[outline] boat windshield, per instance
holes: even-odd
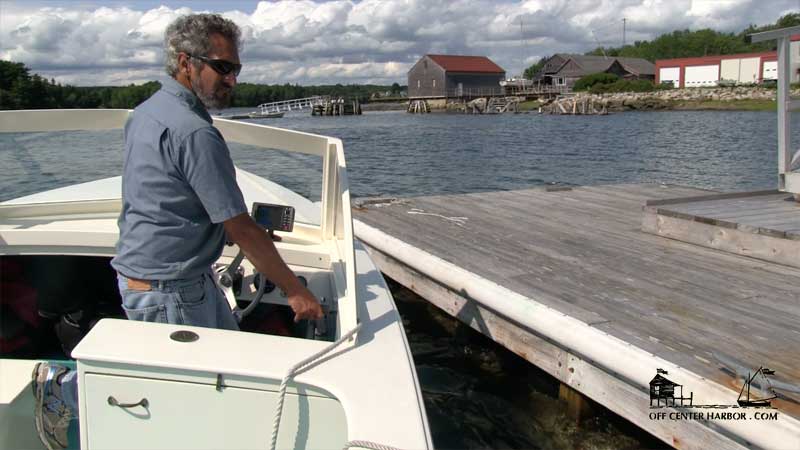
[[[238,177],[240,185],[249,209],[253,201],[295,206],[295,221],[311,225],[321,225],[320,209],[323,186],[323,158],[315,155],[278,150],[236,143],[228,143],[234,163],[239,171]],[[241,174],[242,170],[265,180],[270,193],[274,198],[264,198],[263,188],[253,184],[249,176]],[[306,200],[298,199],[297,195]]]
[[[4,173],[0,180],[0,202],[18,198],[59,188],[121,175],[123,147],[123,133],[121,129],[108,130],[0,133],[0,167],[4,168]],[[108,198],[108,194],[104,192],[95,192],[98,197]]]
[[[40,194],[57,189],[70,187],[69,200],[87,200],[120,198],[119,183],[99,183],[86,190],[75,186],[122,175],[123,149],[123,133],[121,129],[106,130],[0,133],[0,166],[7,168],[0,180],[0,202],[16,199],[24,200],[20,203],[35,202]],[[295,206],[295,221],[311,225],[320,225],[320,202],[322,190],[322,157],[229,142],[232,157],[239,172],[237,176],[249,209],[254,201]]]

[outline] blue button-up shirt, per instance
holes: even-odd
[[[171,78],[162,84],[162,88],[134,110],[125,127],[125,146],[122,185],[122,210],[118,222],[120,233],[116,255],[111,265],[124,276],[149,280],[164,280],[189,278],[201,275],[220,257],[225,241],[223,222],[247,211],[242,194],[236,182],[234,166],[227,146],[221,134],[212,124],[212,119],[198,98],[181,84]]]

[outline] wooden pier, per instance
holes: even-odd
[[[427,101],[423,99],[417,100],[410,100],[407,109],[407,113],[421,114],[430,113],[431,109]]]
[[[567,395],[573,390],[601,404],[676,448],[800,448],[800,393],[793,391],[800,383],[800,269],[642,232],[645,202],[717,194],[709,191],[675,186],[644,184],[565,188],[550,188],[386,200],[361,200],[354,209],[355,232],[384,274],[561,380]],[[748,371],[755,372],[761,365],[773,370],[778,398],[771,401],[772,409],[744,408],[736,404]],[[655,408],[652,394],[656,380],[674,382],[691,404]],[[718,412],[744,413],[746,419],[727,419]],[[777,413],[768,420],[754,419],[757,412]]]
[[[327,98],[324,102],[314,105],[312,109],[312,116],[333,116],[356,115],[362,115],[362,109],[360,103],[357,99],[349,100],[342,98]]]
[[[551,102],[544,105],[540,108],[541,112],[558,115],[604,115],[608,114],[608,104],[604,101],[596,101],[593,97],[567,96],[556,98]]]
[[[507,112],[518,112],[519,105],[521,98],[513,96],[511,97],[498,97],[480,98],[469,101],[463,104],[463,112],[466,114],[501,114]]]

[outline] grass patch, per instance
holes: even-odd
[[[518,106],[518,110],[521,111],[538,111],[538,109],[541,105],[540,101],[534,100],[527,100],[529,101],[520,102]]]
[[[765,100],[744,99],[742,100],[725,101],[715,100],[691,101],[683,101],[676,104],[674,109],[683,110],[715,110],[748,111],[777,111],[777,101]]]

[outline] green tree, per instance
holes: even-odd
[[[573,87],[573,91],[581,91],[588,90],[594,86],[600,84],[610,84],[620,80],[617,75],[610,73],[595,73],[583,77],[576,81]]]
[[[550,59],[550,56],[546,56],[540,58],[536,63],[525,69],[523,73],[523,77],[527,79],[533,79],[536,73],[540,71],[543,67],[547,60]]]
[[[602,55],[604,51],[608,56],[631,57],[641,58],[654,62],[658,59],[663,59],[744,53],[768,51],[775,49],[775,41],[769,42],[749,43],[746,38],[748,34],[775,29],[800,25],[800,13],[789,13],[779,18],[776,23],[763,26],[752,25],[738,34],[720,32],[709,29],[694,30],[678,30],[659,36],[651,41],[637,41],[633,44],[618,48],[611,48],[599,47],[587,53],[593,55]]]
[[[11,89],[13,84],[17,81],[30,78],[29,71],[24,64],[0,60],[0,90],[7,91]]]

